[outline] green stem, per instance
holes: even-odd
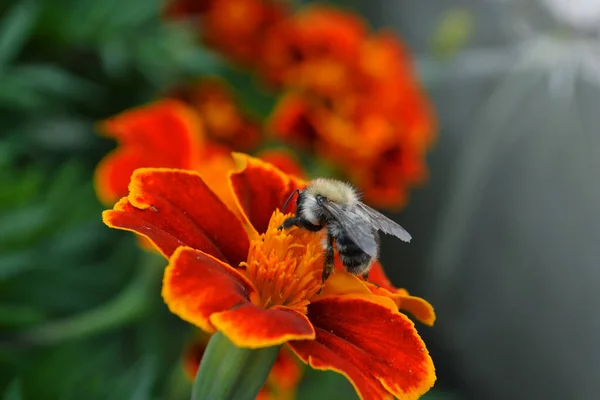
[[[238,348],[225,336],[220,332],[216,332],[211,338],[204,354],[193,386],[191,400],[254,400],[262,387],[263,387],[279,353],[280,346],[276,346],[259,349],[250,349]]]
[[[29,331],[19,336],[19,341],[28,345],[45,345],[84,337],[109,331],[140,319],[150,311],[152,304],[152,298],[159,296],[158,286],[164,270],[158,263],[165,264],[165,260],[157,255],[145,253],[137,267],[138,271],[130,285],[126,288],[113,299],[95,309],[61,320],[50,322]]]

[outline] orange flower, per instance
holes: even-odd
[[[99,124],[102,133],[119,141],[119,146],[99,163],[95,175],[96,189],[99,199],[110,206],[127,194],[131,175],[135,169],[143,167],[164,167],[196,170],[210,186],[231,209],[235,208],[234,201],[229,188],[227,180],[223,178],[229,170],[234,169],[234,163],[231,157],[231,147],[216,143],[215,139],[218,123],[211,123],[209,111],[217,109],[223,98],[216,95],[220,100],[212,105],[206,105],[213,100],[201,101],[215,93],[223,93],[216,89],[212,81],[200,92],[211,95],[197,97],[194,104],[202,110],[198,113],[191,107],[176,99],[161,100],[154,103],[126,111]],[[251,137],[245,136],[249,122],[240,117],[232,117],[232,105],[223,100],[224,113],[233,118],[237,122],[225,129],[230,136],[226,140],[233,146],[239,136],[246,145]],[[289,173],[295,174],[303,169],[286,153],[277,151],[269,153],[271,158],[277,157],[279,166],[283,167]]]
[[[178,98],[188,103],[201,118],[207,137],[213,141],[224,145],[236,151],[248,151],[253,149],[258,145],[260,138],[260,127],[257,121],[241,112],[231,92],[223,80],[216,78],[205,78],[193,84],[180,87],[175,89],[169,93],[169,97]]]
[[[343,171],[345,180],[349,180],[361,188],[366,201],[376,206],[397,209],[404,205],[410,187],[426,179],[425,154],[433,142],[435,126],[433,112],[418,84],[407,53],[401,44],[393,35],[385,33],[369,37],[363,25],[354,15],[321,7],[311,7],[296,16],[277,25],[267,42],[263,71],[267,78],[285,86],[288,90],[271,115],[269,131],[279,138],[310,151]]]
[[[163,298],[173,313],[208,332],[220,331],[239,347],[260,348],[286,343],[301,360],[314,368],[339,372],[348,378],[362,398],[418,398],[433,385],[435,378],[433,363],[412,322],[401,312],[391,296],[375,294],[364,281],[339,269],[322,284],[321,276],[324,265],[324,253],[321,246],[322,235],[295,228],[284,230],[277,229],[286,216],[277,210],[292,191],[306,184],[255,158],[237,154],[234,158],[240,168],[228,175],[239,213],[234,213],[216,196],[197,173],[172,169],[142,168],[133,173],[129,195],[103,214],[103,220],[110,227],[133,231],[149,239],[169,260],[163,283]]]
[[[267,32],[270,26],[276,23],[285,16],[287,10],[283,2],[276,0],[204,0],[196,2],[188,0],[176,0],[169,2],[166,11],[167,17],[175,19],[193,16],[199,16],[202,39],[208,44],[235,61],[250,65],[255,65]]]
[[[100,123],[98,131],[119,141],[120,146],[101,161],[96,169],[95,180],[98,197],[106,204],[112,204],[126,194],[132,171],[140,167],[165,167],[191,169],[200,157],[204,142],[204,135],[200,121],[183,103],[173,100],[162,101],[130,110]]]
[[[281,85],[307,87],[317,90],[323,90],[337,92],[344,90],[344,85],[351,85],[352,75],[349,70],[359,55],[360,44],[366,32],[364,25],[361,20],[350,14],[327,7],[311,6],[273,26],[266,36],[260,68],[263,78],[268,82]]]
[[[302,369],[297,359],[285,346],[281,350],[270,373],[264,386],[259,393],[256,400],[291,400],[295,398],[296,389],[300,381],[302,374]],[[183,360],[184,369],[189,379],[193,381],[196,375],[207,345],[211,335],[201,331],[187,347],[184,353]]]

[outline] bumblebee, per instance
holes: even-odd
[[[322,277],[324,283],[334,269],[334,245],[337,250],[344,268],[350,273],[361,276],[367,281],[369,272],[379,253],[379,231],[392,235],[406,242],[410,242],[411,236],[404,228],[382,214],[361,202],[357,191],[350,185],[341,181],[325,178],[319,178],[312,181],[305,189],[292,192],[283,207],[284,211],[295,194],[297,195],[295,216],[286,219],[278,229],[287,229],[293,226],[315,232],[327,227],[327,234],[324,246],[326,254]]]

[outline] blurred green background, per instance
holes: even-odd
[[[599,3],[594,0],[506,0],[352,1],[337,2],[364,15],[374,26],[389,26],[413,49],[421,77],[436,106],[440,122],[439,142],[430,157],[431,179],[425,188],[414,191],[408,207],[396,218],[416,237],[412,245],[398,249],[384,240],[382,259],[395,283],[433,302],[439,318],[434,328],[419,327],[435,361],[439,380],[427,399],[595,399],[600,391],[600,322],[595,305],[600,304],[600,211],[600,145],[598,108],[600,104]],[[115,144],[97,136],[93,125],[99,120],[148,101],[169,86],[203,74],[218,73],[232,79],[243,103],[264,114],[270,99],[259,96],[246,74],[229,68],[217,56],[198,44],[186,26],[159,21],[159,0],[45,0],[2,1],[0,5],[0,393],[3,399],[187,399],[191,388],[180,367],[181,352],[191,336],[190,327],[168,312],[159,295],[164,260],[139,250],[132,235],[106,228],[100,220],[101,207],[94,194],[92,176],[97,163]],[[351,386],[337,374],[309,371],[299,390],[299,399],[355,398]]]

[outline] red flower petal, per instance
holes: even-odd
[[[248,303],[250,295],[256,291],[251,282],[235,269],[215,258],[203,252],[187,247],[179,247],[174,253],[165,272],[163,283],[162,295],[170,310],[176,315],[208,332],[216,331],[210,321],[210,316],[215,313],[225,311]]]
[[[292,309],[281,306],[265,309],[248,302],[226,311],[213,314],[210,319],[214,327],[225,334],[236,346],[246,348],[260,348],[283,344],[291,340],[314,339],[315,335],[315,330],[306,315]]]
[[[434,366],[425,345],[417,333],[412,322],[405,316],[386,306],[359,298],[349,297],[328,297],[309,304],[308,315],[316,330],[316,339],[312,341],[295,341],[288,343],[302,360],[316,369],[333,370],[343,374],[348,378],[363,399],[391,399],[393,395],[403,399],[416,399],[432,387],[435,380]]]
[[[432,305],[422,298],[415,296],[411,296],[405,289],[398,289],[398,295],[397,304],[400,310],[406,311],[415,317],[419,321],[427,325],[432,326],[436,320],[436,316]]]
[[[120,198],[127,194],[127,188],[130,181],[131,173],[136,169],[144,165],[144,160],[138,149],[130,149],[120,148],[106,155],[98,164],[95,173],[95,186],[97,195],[100,201],[107,205],[112,205]]]
[[[126,194],[131,175],[135,169],[143,167],[157,167],[189,169],[197,159],[204,140],[202,128],[198,119],[193,110],[178,100],[163,100],[154,103],[126,111],[99,124],[99,129],[103,135],[114,138],[120,142],[120,146],[101,161],[97,169],[95,178],[98,195],[102,201],[108,204],[112,204]]]
[[[408,291],[396,288],[391,282],[385,273],[379,261],[377,261],[373,266],[369,274],[369,282],[376,285],[367,285],[373,294],[389,297],[393,300],[401,311],[405,311],[409,313],[419,321],[427,325],[432,326],[436,318],[433,306],[425,300],[419,297],[409,295]]]
[[[201,250],[236,267],[241,262],[246,260],[249,246],[249,238],[239,220],[208,187],[197,173],[189,171],[165,169],[150,169],[145,168],[136,170],[132,177],[129,196],[115,205],[114,210],[104,211],[103,216],[104,222],[110,227],[133,231],[150,239],[168,258],[178,246],[185,245]]]
[[[371,282],[376,284],[381,287],[391,291],[395,291],[397,289],[391,282],[387,276],[380,262],[376,261],[373,265],[369,273],[368,280]]]
[[[174,253],[166,270],[163,285],[163,296],[171,312],[206,331],[220,330],[238,347],[254,348],[273,346],[294,339],[312,339],[315,335],[314,329],[306,316],[296,311],[283,307],[264,309],[253,304],[250,300],[255,295],[256,290],[250,281],[235,269],[203,252],[182,246]]]
[[[292,179],[272,165],[255,158],[239,153],[234,153],[233,156],[240,169],[229,176],[233,190],[237,198],[239,207],[243,211],[251,225],[260,233],[265,232],[274,211],[282,208],[284,203],[293,190],[299,187],[302,181]],[[295,212],[295,202],[290,202],[290,208],[285,212]]]

